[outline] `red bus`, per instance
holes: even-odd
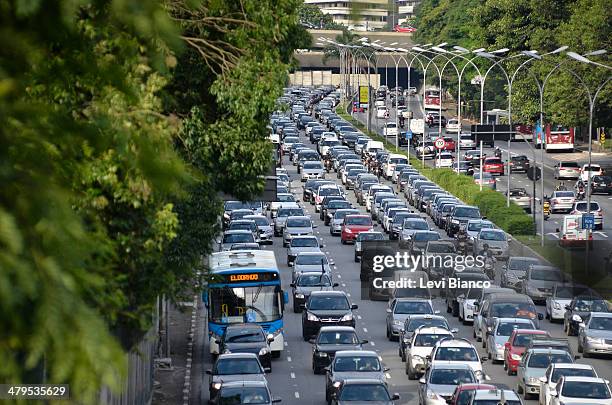
[[[424,106],[425,110],[440,110],[440,90],[436,89],[426,89],[424,96]]]
[[[575,131],[573,127],[568,128],[560,125],[555,125],[547,124],[545,128],[545,140],[544,147],[547,153],[558,151],[565,151],[574,152],[574,147]],[[541,143],[541,136],[539,133],[536,140],[538,147]]]

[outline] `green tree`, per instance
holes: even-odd
[[[341,29],[341,25],[334,22],[331,15],[323,13],[321,9],[318,6],[310,4],[302,3],[299,7],[298,15],[300,23],[308,28],[333,30],[337,29]]]

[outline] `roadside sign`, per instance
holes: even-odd
[[[595,222],[595,218],[593,214],[583,214],[582,217],[582,229],[586,229],[593,230],[594,228]]]
[[[600,145],[605,145],[606,139],[606,135],[604,131],[602,130],[600,133]]]
[[[362,104],[368,104],[368,86],[360,86],[359,89],[359,103]]]
[[[440,150],[444,148],[445,146],[445,140],[442,138],[440,137],[435,140],[434,145],[436,148]]]
[[[412,131],[408,130],[405,134],[406,139],[410,140],[413,138],[413,134]]]

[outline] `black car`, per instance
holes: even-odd
[[[260,362],[265,369],[271,370],[271,352],[269,344],[273,339],[272,335],[266,336],[262,327],[256,324],[245,323],[243,324],[229,325],[225,330],[221,339],[216,342],[219,346],[219,353],[252,353],[257,354]]]
[[[351,203],[346,200],[341,196],[329,196],[324,199],[321,207],[320,214],[320,219],[323,220],[325,225],[329,225],[330,220],[333,216],[337,209],[348,209],[353,208]]]
[[[317,336],[309,340],[313,345],[312,358],[312,367],[314,374],[320,374],[334,359],[336,352],[347,350],[361,350],[363,344],[369,343],[368,341],[359,339],[354,327],[344,326],[323,326],[320,330]]]
[[[389,394],[386,384],[378,380],[362,379],[350,379],[343,382],[332,400],[331,405],[338,405],[363,404],[392,405],[395,401],[400,399],[399,393]]]
[[[345,292],[341,291],[316,291],[311,293],[305,305],[305,310],[302,314],[302,332],[304,340],[307,340],[316,334],[322,326],[334,325],[355,327],[355,319],[352,310],[359,307],[355,304],[350,304],[349,300]]]
[[[306,272],[300,274],[294,282],[289,285],[292,287],[293,305],[293,309],[296,314],[302,311],[310,295],[314,291],[329,291],[333,290],[333,287],[337,287],[339,283],[332,283],[332,282],[328,274],[321,272]]]
[[[482,219],[479,208],[474,206],[462,205],[456,205],[450,214],[448,219],[446,223],[447,231],[447,235],[453,238],[459,230],[462,225],[466,227],[468,220],[478,219]]]
[[[223,383],[248,380],[251,381],[266,381],[265,373],[270,371],[263,368],[259,362],[257,354],[251,353],[232,353],[228,354],[221,354],[217,359],[212,369],[206,370],[206,372],[209,376],[209,395],[211,401],[215,399]]]
[[[581,295],[573,298],[571,302],[565,307],[566,311],[564,317],[564,330],[568,336],[574,336],[578,334],[580,323],[583,323],[585,317],[592,312],[611,312],[610,307],[606,301],[600,297],[592,295]]]
[[[530,163],[528,158],[524,155],[520,155],[516,156],[512,156],[510,162],[510,168],[511,172],[527,172],[530,166]]]
[[[270,405],[283,401],[279,398],[272,397],[266,381],[247,381],[238,381],[223,383],[218,394],[214,400],[210,400],[208,403],[212,405],[241,404],[247,404]]]
[[[612,176],[605,176],[597,175],[592,177],[591,181],[591,185],[592,193],[612,194]]]

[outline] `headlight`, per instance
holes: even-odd
[[[411,357],[412,361],[412,362],[417,364],[422,363],[424,364],[424,360],[423,357],[416,355]]]
[[[307,316],[307,320],[310,321],[315,321],[315,322],[319,321],[319,317],[318,317],[315,315],[311,313],[308,313]]]
[[[231,354],[231,351],[228,349],[226,349],[222,352],[225,354]]]
[[[316,355],[320,357],[326,357],[329,355],[325,352],[316,352]]]
[[[269,353],[269,352],[268,348],[264,347],[260,349],[259,354],[261,356],[265,355],[265,354]]]
[[[561,305],[557,302],[555,302],[557,301],[553,302],[553,305],[554,309],[560,310],[561,309]]]
[[[438,399],[438,395],[432,391],[428,390],[427,393],[427,397],[431,399],[435,399],[434,400]]]
[[[581,323],[583,321],[581,317],[579,315],[575,314],[572,316],[572,320],[575,322]]]
[[[294,296],[299,299],[304,299],[304,294],[301,294],[299,293]]]
[[[217,383],[213,383],[212,388],[213,386],[213,389],[217,390],[221,389],[222,384],[219,382],[215,382]]]
[[[339,388],[341,386],[341,382],[340,381],[336,381],[333,383],[333,387],[335,388]]]
[[[458,220],[452,219],[454,220],[451,220],[452,225],[453,224],[457,224],[457,226],[460,222]]]
[[[586,341],[590,343],[601,344],[605,343],[604,342],[604,339],[600,338],[595,338],[587,336],[586,337]]]
[[[475,308],[475,306],[471,304],[467,303],[469,304],[466,304],[466,308],[469,310],[474,310]]]
[[[342,317],[340,321],[342,322],[345,321],[349,321],[353,320],[353,315],[354,314],[350,313]]]
[[[515,354],[511,354],[512,361],[513,360],[520,361],[522,357],[521,355]]]
[[[353,231],[349,228],[345,228],[345,232],[349,234],[353,233],[351,232]]]
[[[397,326],[401,326],[403,325],[403,321],[399,320],[395,320],[394,319],[393,324]]]

